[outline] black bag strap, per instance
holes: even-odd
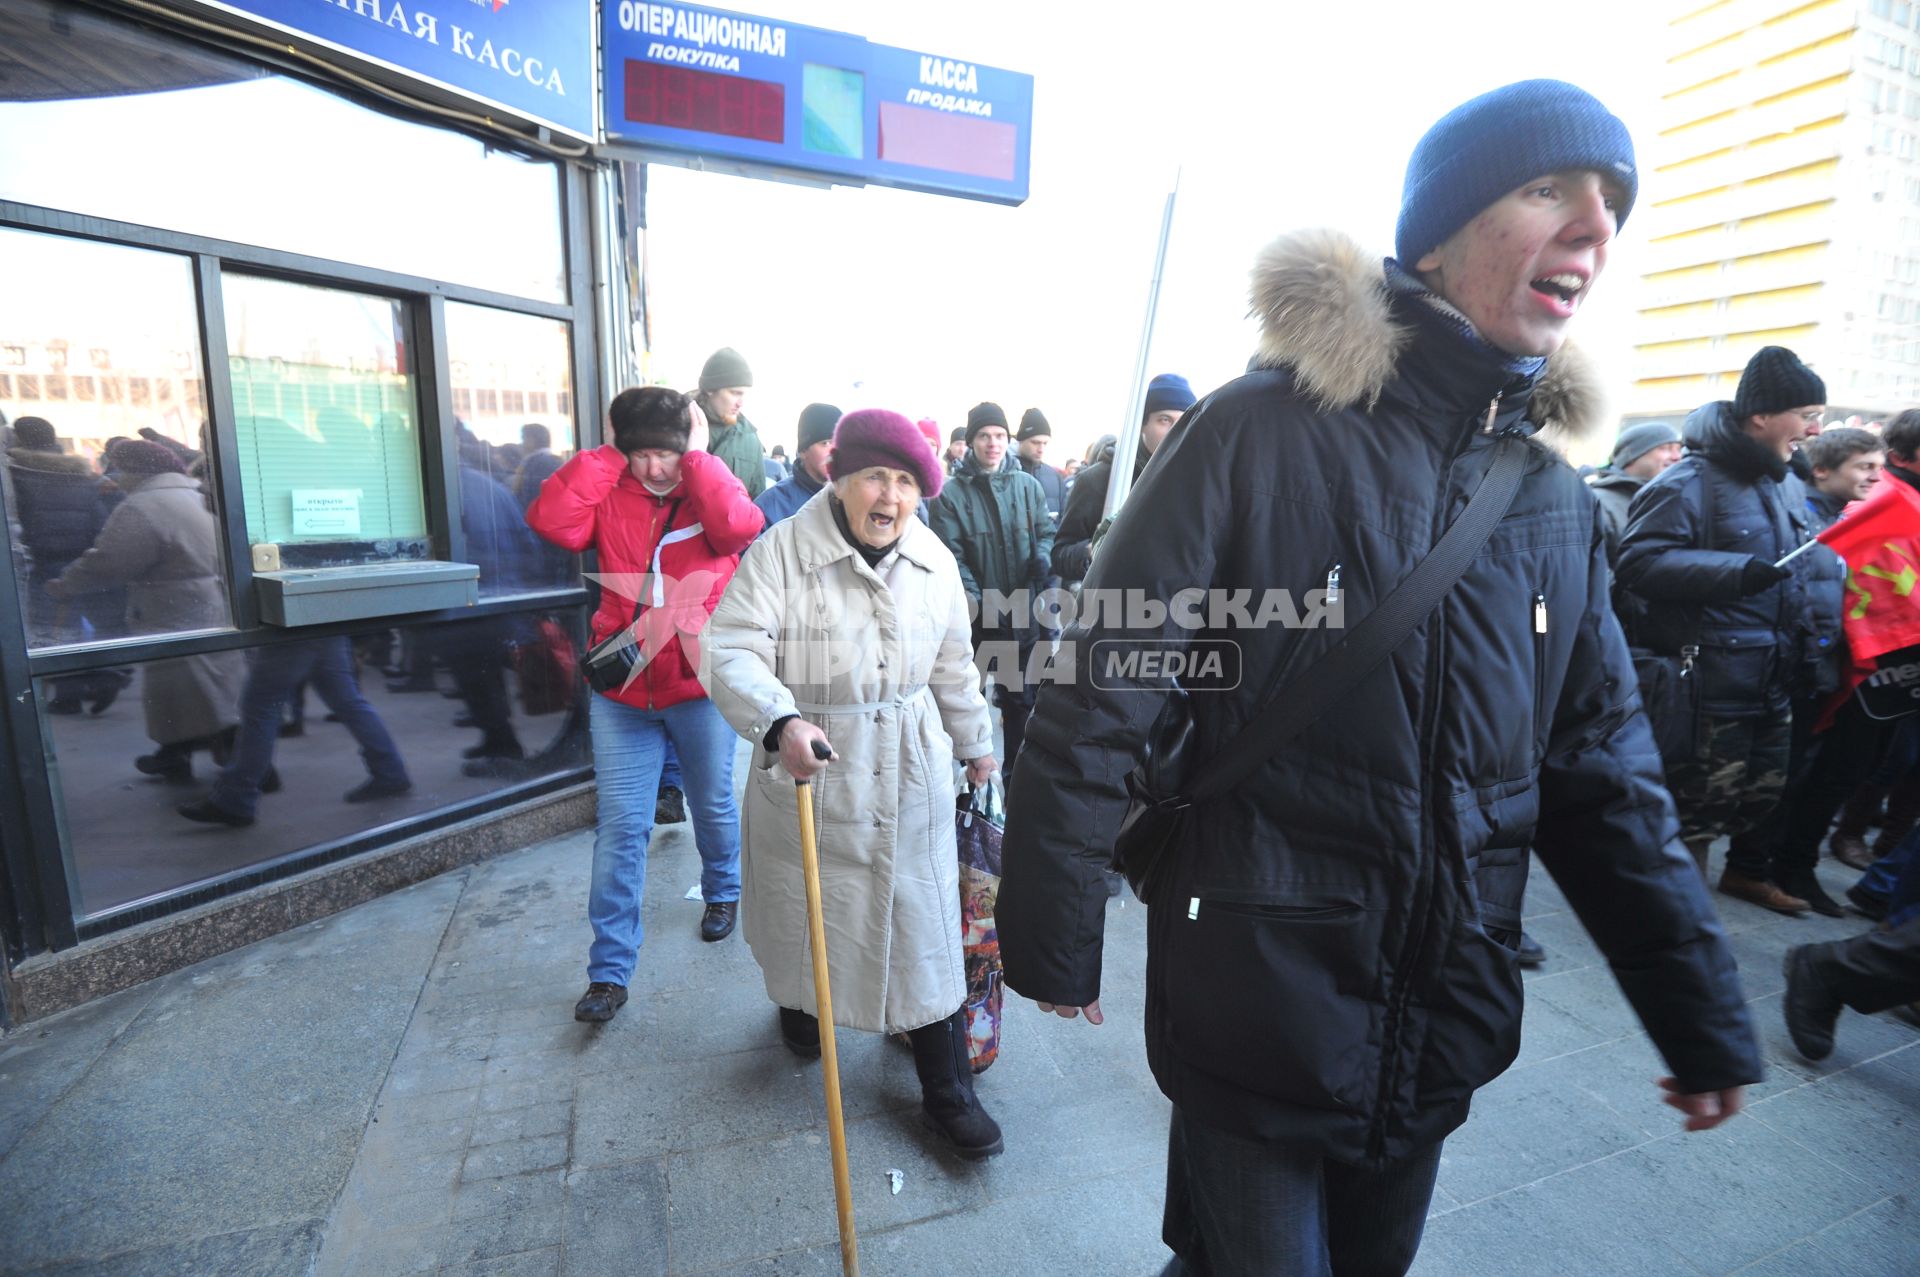
[[[1468,568],[1513,502],[1529,458],[1529,446],[1519,436],[1506,436],[1498,443],[1496,457],[1461,514],[1414,569],[1360,623],[1348,631],[1314,663],[1277,692],[1249,724],[1219,751],[1185,802],[1211,799],[1239,785],[1298,733],[1321,717],[1362,677],[1379,665],[1431,614]]]

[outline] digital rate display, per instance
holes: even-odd
[[[785,140],[785,89],[780,83],[628,59],[625,65],[625,119],[634,123],[660,125],[697,132],[778,144]]]
[[[606,143],[636,147],[647,157],[708,165],[718,162],[748,175],[877,184],[1019,205],[1027,198],[1033,77],[980,63],[874,43],[860,36],[694,5],[636,0],[603,2],[602,45],[607,87],[603,119]]]

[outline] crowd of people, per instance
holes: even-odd
[[[1592,935],[1670,1070],[1661,1093],[1693,1132],[1727,1121],[1762,1074],[1760,1045],[1710,890],[1781,913],[1843,914],[1814,875],[1821,847],[1863,877],[1843,894],[1877,929],[1788,952],[1787,1027],[1808,1058],[1829,1054],[1842,1008],[1873,1012],[1920,997],[1920,719],[1859,696],[1846,620],[1859,573],[1815,537],[1885,482],[1920,487],[1920,408],[1883,423],[1823,428],[1830,395],[1816,370],[1781,346],[1754,354],[1730,400],[1619,431],[1607,465],[1583,481],[1562,450],[1601,426],[1594,372],[1564,341],[1641,189],[1632,138],[1605,106],[1572,84],[1532,79],[1472,99],[1431,126],[1409,161],[1391,258],[1324,230],[1282,236],[1254,264],[1251,300],[1261,333],[1248,373],[1200,399],[1180,375],[1151,378],[1131,456],[1110,436],[1056,469],[1047,414],[978,402],[953,431],[885,409],[810,403],[771,453],[744,412],[754,377],[737,350],[716,350],[692,391],[630,387],[611,400],[605,443],[563,460],[531,433],[507,487],[461,494],[500,573],[540,553],[511,543],[530,528],[562,565],[591,552],[602,588],[591,623],[590,726],[600,799],[587,913],[593,932],[576,1020],[604,1024],[625,1005],[640,959],[646,855],[656,827],[691,817],[708,942],[742,929],[762,972],[779,1040],[803,1058],[820,1054],[795,782],[813,786],[836,1025],[909,1039],[927,1121],[960,1157],[990,1157],[1006,1142],[969,1069],[954,810],[958,791],[1009,773],[999,927],[1007,984],[1051,1013],[1099,1026],[1103,933],[1116,859],[1148,903],[1147,1056],[1173,1106],[1163,1230],[1171,1274],[1404,1273],[1417,1250],[1445,1139],[1519,1050],[1523,965],[1543,957],[1520,926],[1531,861],[1543,863]],[[130,441],[110,454],[123,501],[97,519],[58,487],[71,462],[42,464],[20,501],[43,503],[32,589],[55,601],[125,589],[124,616],[211,606],[217,538],[187,461],[163,444]],[[245,814],[270,773],[271,706],[307,678],[361,739],[376,794],[405,788],[404,765],[358,706],[340,652],[324,642],[283,646],[241,679],[185,661],[146,693],[205,701],[153,766],[226,734],[226,769],[194,819]],[[1343,625],[1180,623],[1174,609],[1095,608],[1060,624],[1004,600],[1074,590],[1140,600],[1284,590],[1343,606]],[[1230,639],[1241,669],[1230,689],[1184,695],[1146,666],[1104,679],[1035,677],[1036,655]],[[484,758],[516,750],[488,715],[500,633],[440,654],[465,679]],[[1106,510],[1116,467],[1131,467],[1132,489],[1117,518]],[[486,449],[475,440],[461,462],[483,478]]]
[[[1527,940],[1520,925],[1530,861],[1543,861],[1594,936],[1671,1070],[1661,1094],[1695,1132],[1728,1120],[1761,1074],[1759,1043],[1709,888],[1770,909],[1831,912],[1799,831],[1814,828],[1848,864],[1903,864],[1907,730],[1846,701],[1845,562],[1810,538],[1920,451],[1920,417],[1822,430],[1827,394],[1811,367],[1780,347],[1757,353],[1732,398],[1673,423],[1632,424],[1588,484],[1556,448],[1597,425],[1598,386],[1562,340],[1639,188],[1630,137],[1605,107],[1572,85],[1532,80],[1468,102],[1429,131],[1410,162],[1394,257],[1383,264],[1332,232],[1283,236],[1256,263],[1253,298],[1263,335],[1249,374],[1201,399],[1171,373],[1152,379],[1133,456],[1103,439],[1071,471],[1047,464],[1048,417],[980,402],[951,433],[891,412],[812,403],[798,417],[794,455],[733,462],[727,517],[697,523],[723,563],[663,645],[750,749],[737,902],[786,1046],[812,1057],[822,1033],[808,964],[794,781],[815,785],[837,1024],[910,1038],[928,1120],[961,1156],[987,1156],[1005,1144],[966,1070],[952,812],[955,786],[1011,772],[999,925],[1008,985],[1054,1013],[1098,1025],[1102,933],[1116,845],[1141,809],[1140,770],[1181,704],[1191,788],[1238,750],[1240,783],[1192,803],[1175,796],[1152,862],[1125,865],[1149,899],[1148,1058],[1173,1107],[1164,1231],[1174,1273],[1404,1272],[1416,1250],[1445,1137],[1517,1052]],[[1235,632],[1243,668],[1235,690],[1170,703],[1164,679],[1030,679],[1036,647],[1194,641],[1170,620],[1096,609],[1063,627],[994,601],[1063,587],[1165,600],[1184,590],[1245,591],[1280,585],[1344,595],[1344,628],[1269,626]],[[1914,999],[1915,931],[1898,886],[1866,883],[1847,894],[1895,926],[1790,953],[1786,1016],[1810,1058],[1831,1052],[1838,1013]],[[653,394],[663,435],[572,462],[638,499],[649,529],[692,527],[655,460],[678,456],[681,400],[665,390]],[[604,1021],[624,1002],[640,908],[632,851],[622,851],[621,964],[595,969],[575,1015]],[[1104,509],[1114,466],[1132,465],[1134,487],[1117,519]],[[632,621],[625,603],[602,603],[595,640]],[[605,938],[595,857],[596,960]]]

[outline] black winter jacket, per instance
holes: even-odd
[[[1062,516],[1065,484],[1065,478],[1059,471],[1050,465],[1040,461],[1030,462],[1015,455],[1015,462],[1021,470],[1039,483],[1045,496],[1048,510],[1056,529]]]
[[[1114,444],[1108,444],[1096,460],[1077,475],[1070,490],[1053,547],[1051,563],[1053,573],[1069,584],[1083,579],[1089,570],[1092,554],[1092,539],[1104,515],[1113,463]],[[1136,485],[1152,455],[1142,450],[1136,453],[1134,479]]]
[[[1724,717],[1751,717],[1783,713],[1794,694],[1806,694],[1808,657],[1817,655],[1810,581],[1821,566],[1813,551],[1790,563],[1791,577],[1759,593],[1744,593],[1743,577],[1752,561],[1778,561],[1812,535],[1803,486],[1782,461],[1741,431],[1727,402],[1697,409],[1685,426],[1689,453],[1650,482],[1634,497],[1617,567],[1618,583],[1641,601],[1634,640],[1656,652],[1675,654],[1685,644],[1698,642],[1702,705],[1706,713]]]
[[[1531,845],[1609,958],[1616,977],[1685,1089],[1706,1092],[1758,1079],[1759,1055],[1730,952],[1678,830],[1623,638],[1612,616],[1597,508],[1572,468],[1538,445],[1509,514],[1439,610],[1331,713],[1223,798],[1188,812],[1173,852],[1170,890],[1148,913],[1146,1049],[1160,1087],[1190,1118],[1256,1138],[1306,1142],[1351,1163],[1395,1159],[1430,1145],[1464,1121],[1473,1091],[1506,1069],[1518,1051],[1523,997],[1516,950]],[[1416,303],[1386,293],[1380,263],[1340,237],[1315,231],[1270,246],[1254,275],[1267,366],[1209,395],[1174,428],[1101,548],[1087,590],[1138,590],[1163,601],[1188,588],[1308,595],[1339,564],[1349,625],[1410,573],[1481,482],[1500,435],[1581,411],[1568,376],[1515,380]],[[1267,689],[1316,660],[1340,635],[1329,628],[1118,629],[1103,619],[1070,629],[1079,677],[1042,688],[1012,780],[997,921],[1009,985],[1033,999],[1080,1007],[1099,996],[1106,893],[1100,874],[1128,805],[1125,783],[1166,700],[1155,680],[1087,674],[1098,641],[1229,639],[1244,653],[1239,690],[1191,697],[1202,759],[1247,723]]]
[[[102,496],[101,477],[86,456],[61,452],[45,452],[14,448],[7,455],[21,537],[32,558],[32,574],[35,580],[51,579],[90,548],[105,523],[108,507]]]
[[[1806,552],[1811,561],[1807,575],[1811,612],[1810,641],[1807,655],[1805,685],[1797,694],[1809,697],[1825,697],[1841,689],[1849,662],[1844,632],[1845,586],[1849,569],[1832,549],[1822,546]],[[1848,502],[1828,497],[1811,486],[1807,487],[1807,505],[1811,531],[1816,535],[1839,519]]]

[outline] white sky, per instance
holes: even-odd
[[[751,12],[1029,73],[1036,77],[1030,198],[1020,209],[879,188],[828,191],[653,165],[649,206],[655,376],[690,387],[713,348],[736,346],[756,374],[747,409],[767,444],[792,444],[797,411],[810,400],[892,408],[954,428],[979,399],[996,399],[1015,421],[1026,406],[1041,406],[1054,426],[1056,465],[1125,417],[1162,209],[1178,168],[1183,174],[1148,372],[1183,372],[1201,395],[1242,372],[1255,334],[1245,315],[1247,270],[1258,248],[1283,230],[1333,225],[1388,253],[1406,158],[1419,135],[1446,110],[1479,92],[1519,79],[1549,75],[1588,87],[1628,123],[1639,147],[1646,207],[1664,16],[1645,0],[1598,6],[1519,0],[1391,0],[1335,5],[1190,3],[1149,7],[980,0],[964,5],[904,5],[873,0],[758,0]],[[1632,219],[1574,334],[1624,388],[1638,243]]]

